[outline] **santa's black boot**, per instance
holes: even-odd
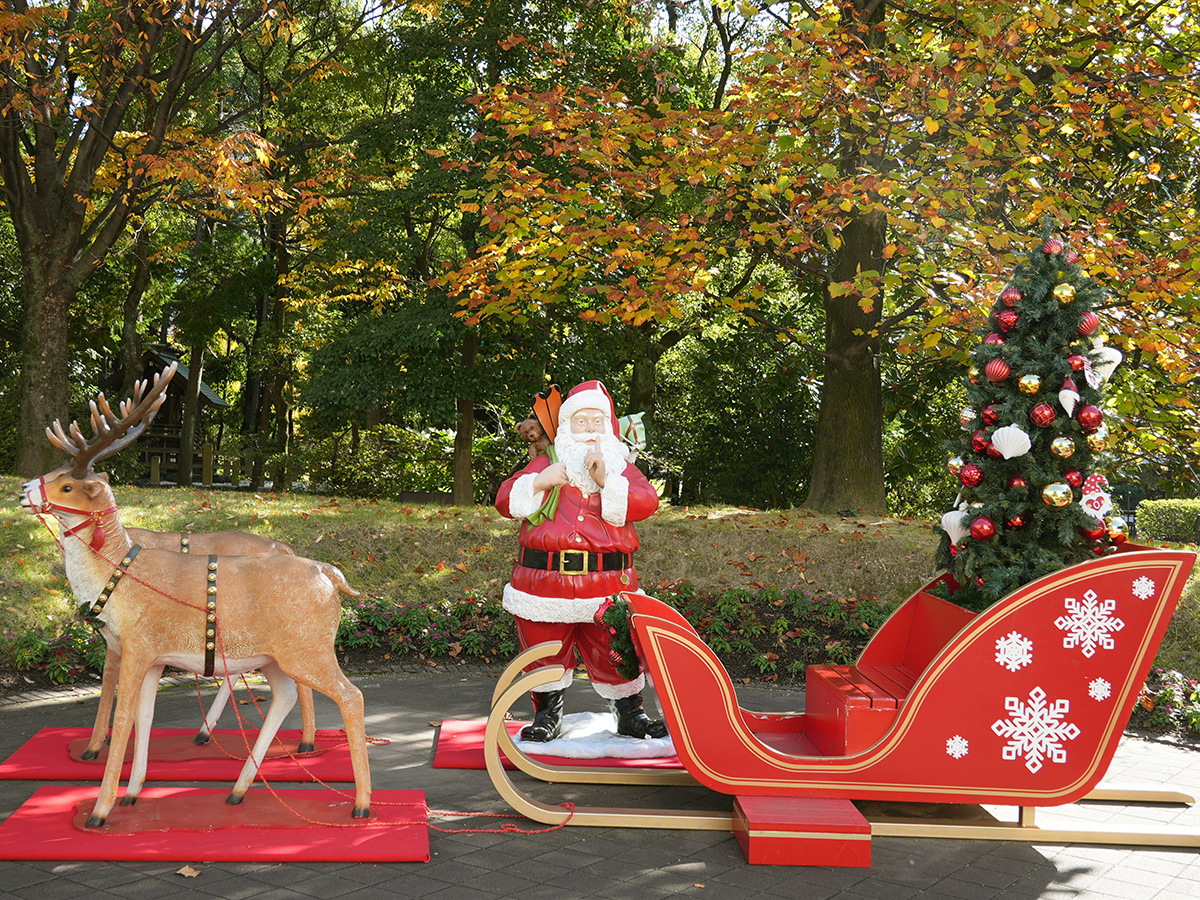
[[[616,718],[618,734],[639,738],[663,738],[669,734],[665,723],[652,719],[644,712],[641,694],[635,694],[631,696],[609,701],[609,706]]]
[[[533,723],[525,727],[520,733],[521,740],[536,742],[547,742],[559,737],[563,715],[565,689],[549,691],[532,691],[531,694],[535,715]]]

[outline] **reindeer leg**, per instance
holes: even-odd
[[[130,774],[125,793],[120,801],[121,805],[132,805],[136,803],[145,780],[148,762],[148,748],[154,713],[158,685],[164,666],[156,665],[150,668],[141,683],[138,698],[135,731],[134,755]]]
[[[114,806],[126,749],[134,722],[139,691],[136,689],[143,681],[150,666],[136,659],[132,661],[127,653],[122,661],[121,672],[127,682],[127,689],[122,691],[118,685],[115,714],[108,755],[98,797],[91,814],[85,826],[91,828],[102,826]]]
[[[86,748],[81,754],[81,758],[86,761],[98,759],[100,751],[108,737],[110,722],[120,670],[120,655],[107,647],[103,667],[99,704],[91,736]]]
[[[297,697],[296,682],[273,662],[260,668],[272,689],[272,698],[261,729],[250,756],[247,760],[226,802],[232,805],[240,803],[257,773],[259,767],[283,720],[295,705]]]
[[[312,688],[305,685],[298,685],[298,690],[302,721],[302,732],[301,739],[297,752],[304,753],[313,752],[315,748],[315,711]]]
[[[193,739],[193,744],[201,746],[205,745],[210,741],[212,732],[216,725],[233,691],[233,676],[226,676],[221,682],[217,693],[214,697],[200,729]]]
[[[364,718],[364,703],[361,691],[343,674],[333,659],[331,683],[328,690],[318,688],[336,702],[341,713],[347,737],[356,787],[355,805],[352,814],[354,818],[367,818],[370,814],[371,785]]]

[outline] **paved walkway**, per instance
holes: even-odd
[[[871,869],[749,866],[733,837],[726,833],[570,827],[535,835],[430,832],[432,859],[428,864],[209,864],[186,858],[164,863],[0,862],[0,896],[47,900],[71,898],[254,898],[258,900],[373,900],[385,898],[456,900],[595,898],[646,900],[669,897],[814,900],[904,900],[921,895],[969,900],[1045,898],[1119,898],[1123,900],[1192,900],[1200,896],[1200,852],[1101,846],[1058,847],[984,841],[874,838]],[[354,678],[366,695],[368,733],[391,743],[370,749],[375,789],[423,789],[432,810],[507,813],[485,772],[432,769],[431,760],[436,721],[485,715],[494,681],[485,674],[392,674]],[[5,758],[44,725],[90,726],[96,707],[95,693],[76,691],[0,703],[0,758]],[[1169,784],[1200,796],[1200,753],[1166,743],[1125,738],[1110,773],[1110,780]],[[676,802],[715,808],[724,799],[701,789],[530,784],[530,792],[551,804],[567,798],[586,805],[667,807]],[[1088,804],[1087,817],[1103,819],[1120,813],[1150,822],[1170,822],[1200,829],[1200,809],[1169,806],[1128,810],[1108,804]],[[199,723],[195,692],[188,686],[161,690],[155,724],[162,727],[191,727]],[[30,782],[0,781],[0,819],[15,810],[40,785]],[[780,691],[744,689],[745,705],[778,710],[795,707],[799,698]],[[577,684],[568,695],[569,708],[600,709],[600,704],[585,684]],[[318,697],[318,727],[341,727],[335,706]],[[433,816],[431,823],[447,828],[496,827],[491,819],[464,821]],[[200,873],[188,879],[176,873],[187,863]],[[296,712],[287,727],[298,727]]]

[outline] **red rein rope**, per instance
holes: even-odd
[[[561,823],[541,829],[522,829],[514,823],[506,823],[497,829],[445,829],[428,822],[428,816],[474,818],[515,818],[510,814],[454,811],[431,809],[425,802],[393,803],[377,801],[381,806],[412,807],[422,810],[426,815],[428,828],[445,834],[496,833],[540,834],[558,830],[568,824],[574,813],[574,804],[568,801],[558,804],[568,810],[568,818]],[[95,512],[72,509],[49,503],[44,494],[44,477],[40,482],[43,502],[39,508],[42,523],[63,552],[66,548],[43,517],[48,515],[58,520],[52,510],[90,516],[83,523],[63,531],[63,537],[71,536],[83,542],[78,532],[94,520],[97,528],[91,541],[84,544],[97,556],[115,570],[120,566],[99,551],[104,542],[104,529],[99,517],[116,512],[117,506]],[[263,775],[260,763],[256,768],[255,777],[281,805],[299,819],[311,825],[326,827],[382,827],[387,823],[353,822],[322,822],[311,819],[288,804]],[[273,740],[292,762],[301,768],[311,780],[339,796],[350,799],[353,795],[336,788],[315,776],[291,750],[276,736]],[[126,570],[123,577],[130,578],[166,598],[196,610],[207,613],[206,607],[185,601],[163,590]],[[248,759],[253,752],[248,733],[250,727],[231,691],[231,700]],[[226,679],[231,677],[218,617],[215,625]],[[241,678],[259,715],[265,716],[243,673]],[[202,717],[205,713],[203,697],[200,693],[200,677],[196,675],[197,695]],[[386,746],[390,740],[367,737],[367,742]],[[232,760],[238,758],[222,747],[210,734],[219,750]],[[343,746],[339,744],[327,749]]]

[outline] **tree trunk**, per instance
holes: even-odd
[[[16,475],[31,477],[46,473],[61,463],[60,453],[47,440],[45,430],[54,420],[66,418],[69,395],[68,364],[68,311],[77,294],[79,283],[56,272],[57,267],[52,256],[45,266],[39,264],[43,257],[25,253],[24,258],[24,321],[19,389],[19,418],[16,440]]]
[[[138,327],[140,319],[140,303],[151,281],[148,259],[150,250],[149,233],[144,224],[137,231],[134,247],[134,272],[122,307],[122,331],[120,351],[122,378],[120,397],[131,397],[135,383],[142,378],[144,371],[143,358],[143,344]]]
[[[474,396],[463,396],[456,399],[458,414],[453,455],[453,483],[452,502],[458,506],[471,506],[474,502],[472,464],[472,458],[474,423]],[[464,337],[461,362],[465,369],[470,370],[474,368],[480,341],[477,332],[472,331]]]
[[[883,424],[878,345],[876,334],[882,314],[878,301],[869,312],[863,312],[854,293],[838,297],[825,296],[826,359],[809,492],[804,505],[819,512],[841,512],[852,510],[875,513],[886,513],[882,441]],[[836,255],[832,282],[853,280],[856,271],[881,270],[887,223],[882,214],[875,213],[852,221],[842,233],[842,244]]]
[[[185,396],[180,442],[179,468],[177,478],[178,484],[183,487],[191,487],[193,480],[193,462],[196,430],[199,408],[200,385],[202,380],[205,352],[205,347],[201,344],[192,347],[190,351],[189,368],[189,380]]]

